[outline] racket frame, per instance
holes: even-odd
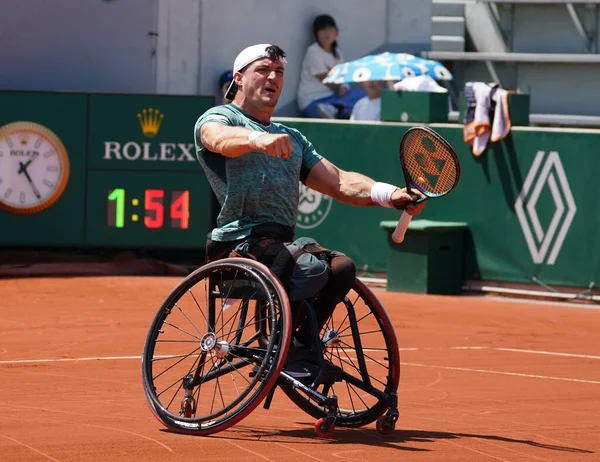
[[[457,155],[455,151],[447,141],[439,134],[427,126],[416,126],[408,129],[401,141],[399,150],[399,154],[401,166],[405,180],[407,194],[411,194],[413,190],[412,188],[416,189],[423,194],[424,197],[419,198],[413,203],[419,203],[429,199],[441,197],[451,192],[456,186],[460,177],[460,163]],[[450,188],[443,194],[434,194],[427,191],[420,187],[418,182],[413,181],[408,172],[409,172],[404,156],[404,146],[407,141],[409,133],[414,130],[423,131],[442,145],[450,154],[455,165],[456,173],[454,182]],[[397,226],[392,235],[392,240],[397,243],[401,243],[404,239],[405,233],[412,218],[413,217],[404,210],[402,213]]]
[[[450,144],[440,135],[432,129],[426,126],[416,126],[408,129],[401,141],[399,149],[399,154],[400,162],[405,182],[407,193],[411,194],[413,188],[422,193],[425,197],[417,199],[414,203],[419,203],[428,199],[432,199],[444,196],[453,190],[456,186],[460,178],[461,169],[457,154]],[[412,180],[410,176],[409,171],[404,158],[404,146],[408,139],[408,134],[413,131],[423,131],[440,143],[450,154],[456,166],[456,174],[454,183],[448,191],[443,194],[434,194],[427,191],[420,187],[417,182]]]

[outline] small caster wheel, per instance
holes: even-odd
[[[378,418],[376,424],[376,428],[378,432],[385,435],[389,434],[393,432],[395,428],[395,420],[389,416],[383,415]]]
[[[315,432],[317,437],[324,438],[328,438],[332,436],[334,432],[335,428],[335,417],[325,417],[318,420],[315,424]]]
[[[194,398],[190,397],[184,397],[181,404],[180,415],[181,415],[186,418],[190,418],[195,414],[196,408],[195,402]]]

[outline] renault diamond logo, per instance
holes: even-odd
[[[576,205],[563,167],[558,152],[554,151],[548,153],[544,163],[545,151],[538,151],[526,178],[522,189],[515,203],[515,209],[528,247],[534,263],[541,264],[545,262],[550,265],[554,264],[576,213]],[[555,207],[554,212],[546,230],[542,226],[536,208],[541,192],[547,184]]]

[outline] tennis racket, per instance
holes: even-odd
[[[460,166],[458,158],[452,147],[438,134],[428,127],[424,126],[410,128],[403,137],[400,144],[399,157],[405,180],[408,195],[414,190],[420,191],[425,197],[417,199],[417,203],[426,200],[441,197],[452,191],[457,185],[460,175]],[[412,216],[404,210],[392,236],[393,242],[402,243]]]

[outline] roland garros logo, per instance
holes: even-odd
[[[332,198],[315,191],[300,183],[299,196],[299,205],[297,221],[297,226],[302,229],[311,229],[317,227],[323,222],[330,212],[333,200]]]

